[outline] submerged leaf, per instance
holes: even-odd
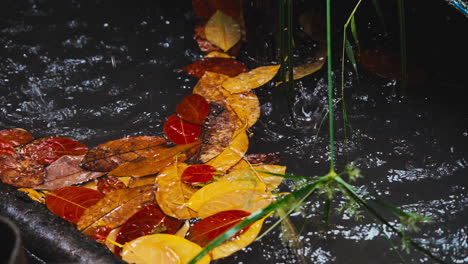
[[[45,170],[43,165],[34,160],[16,154],[14,155],[0,155],[0,178],[2,182],[15,186],[20,187],[33,187],[43,182],[45,177]]]
[[[225,51],[229,50],[231,48],[240,41],[241,37],[241,33],[240,26],[233,18],[218,10],[213,15],[205,25],[205,31],[206,37],[210,42],[219,47]]]
[[[207,164],[212,166],[216,168],[220,172],[225,172],[234,165],[241,160],[245,153],[247,152],[249,143],[247,135],[245,130],[241,129],[234,133],[234,136],[230,144],[217,156],[206,163]]]
[[[33,140],[34,138],[29,132],[23,129],[19,128],[15,128],[11,129],[8,129],[0,130],[0,140],[2,140],[10,144],[14,147],[16,147],[27,143]]]
[[[60,137],[48,137],[36,140],[26,145],[20,149],[20,153],[24,156],[32,159],[37,161],[42,164],[49,164],[55,161],[61,157],[67,155],[78,156],[86,154],[88,150],[86,146],[82,143],[68,138]]]
[[[206,57],[203,59],[195,62],[191,64],[184,67],[184,71],[189,74],[197,78],[201,78],[205,72],[213,72],[223,74],[232,77],[236,76],[241,73],[249,71],[246,66],[241,62],[237,60],[229,58],[211,57]]]
[[[190,123],[199,125],[203,125],[209,113],[209,105],[205,98],[198,94],[190,94],[183,99],[176,107],[176,112],[179,118],[185,121]]]
[[[225,98],[230,95],[229,91],[228,91],[221,86],[225,81],[229,79],[229,76],[221,74],[209,72],[205,72],[205,73],[195,86],[193,90],[193,94],[198,94],[204,97],[208,102],[212,102],[217,100],[221,100]]]
[[[239,74],[238,76],[230,78],[223,82],[222,86],[231,93],[239,93],[246,92],[264,85],[274,77],[278,71],[281,65],[273,65],[267,66],[259,67],[248,72]]]
[[[226,98],[226,100],[228,107],[238,119],[240,123],[239,127],[243,127],[243,128],[247,129],[253,126],[257,121],[260,116],[260,103],[257,96],[249,91],[244,93],[234,94]]]
[[[188,123],[179,118],[175,113],[169,117],[165,122],[163,127],[164,133],[173,143],[178,145],[181,144],[187,144],[195,142],[198,138],[200,134],[201,130],[201,126]]]

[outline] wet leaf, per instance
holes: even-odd
[[[47,193],[46,198],[46,204],[49,210],[60,217],[73,223],[77,223],[80,218],[83,214],[86,209],[91,206],[95,204],[99,201],[104,197],[100,192],[86,188],[74,186],[70,186],[54,190],[54,191]]]
[[[84,214],[80,219],[77,224],[78,229],[86,231],[86,229],[95,228],[101,226],[107,226],[111,228],[114,228],[122,224],[132,215],[139,210],[140,207],[154,202],[155,185],[148,185],[140,187],[128,189],[122,189],[111,192],[105,195],[99,202],[85,210]]]
[[[123,164],[118,167],[109,173],[109,175],[118,176],[124,176],[139,177],[153,174],[157,173],[162,169],[173,163],[176,158],[181,161],[185,161],[190,154],[200,145],[200,142],[194,142],[194,143],[179,145],[169,148],[163,148],[155,151],[151,157],[143,157]]]
[[[190,224],[188,220],[186,220],[182,226],[175,234],[175,235],[180,237],[185,238],[190,228]]]
[[[242,73],[235,77],[230,78],[223,82],[222,86],[231,93],[241,93],[246,92],[264,85],[274,77],[281,65],[272,65],[270,66],[265,66],[257,68],[245,73]]]
[[[205,32],[205,28],[206,22],[202,21],[203,22],[200,22],[195,25],[195,29],[194,38],[198,45],[201,51],[205,52],[222,51],[222,49],[214,45],[209,41],[207,40]]]
[[[185,204],[196,190],[195,188],[188,184],[183,183],[181,180],[181,176],[184,170],[189,166],[184,163],[176,162],[161,171],[157,178],[158,188],[156,192],[156,199],[160,207],[165,214],[180,219],[189,219],[195,217],[195,213],[189,208]]]
[[[153,235],[149,235],[138,238],[124,245],[122,255],[122,259],[130,263],[142,264],[143,263],[155,263],[174,264],[179,263],[183,264],[187,263],[203,249],[200,246],[184,238],[178,236],[167,234],[155,234]],[[210,264],[210,256],[205,256],[196,264]]]
[[[223,88],[222,85],[229,77],[229,76],[221,74],[209,72],[206,72],[198,82],[194,88],[193,91],[194,94],[198,94],[204,97],[208,102],[212,102],[217,100],[221,100],[225,98],[230,95],[229,91]]]
[[[68,138],[60,137],[48,137],[36,140],[28,144],[21,148],[19,152],[24,156],[32,159],[37,161],[42,164],[49,164],[55,161],[61,157],[66,155],[77,156],[83,155],[87,153],[87,147],[82,143]]]
[[[184,67],[184,71],[189,74],[197,78],[201,78],[205,72],[213,72],[223,74],[232,77],[236,76],[241,73],[248,71],[247,67],[241,62],[237,60],[229,58],[211,57],[206,57],[203,59],[195,62],[191,64]]]
[[[192,0],[192,7],[194,11],[198,17],[208,19],[216,12],[216,8],[212,5],[210,0]]]
[[[172,234],[176,233],[178,229],[181,225],[182,221],[165,215],[157,205],[153,204],[149,204],[140,210],[128,219],[121,227],[116,239],[116,243],[123,244],[133,240],[139,237],[147,235],[159,233]],[[120,248],[114,251],[116,254],[120,255]]]
[[[251,213],[263,208],[269,204],[273,199],[271,194],[265,191],[266,185],[257,181],[217,181],[206,185],[193,194],[187,204],[192,209],[197,212],[199,218],[204,218],[222,211],[233,210],[243,210]]]
[[[256,154],[251,154],[245,155],[245,158],[248,163],[252,164],[256,164],[260,163],[264,164],[268,164],[272,165],[277,164],[280,162],[280,155],[275,153],[254,153]]]
[[[241,160],[245,153],[247,152],[249,143],[246,131],[242,129],[235,132],[232,140],[230,144],[217,156],[206,163],[207,164],[217,168],[218,172],[225,172],[234,165]]]
[[[16,154],[14,155],[0,155],[0,178],[2,182],[15,186],[20,187],[33,187],[43,182],[45,177],[45,170],[44,166],[36,161],[20,155]]]
[[[180,144],[187,144],[195,142],[198,138],[200,134],[201,130],[201,126],[188,123],[179,118],[176,114],[172,115],[165,121],[163,130],[165,135],[175,144],[179,145]]]
[[[128,161],[131,161],[141,157],[145,157],[152,156],[154,152],[162,148],[166,145],[166,140],[160,137],[144,136],[138,136],[136,137],[131,137],[119,139],[107,142],[92,149],[87,153],[81,164],[82,168],[93,171],[109,172],[116,168],[120,165]]]
[[[51,190],[73,185],[74,185],[100,177],[106,173],[100,172],[95,172],[83,170],[80,166],[80,163],[85,155],[77,156],[73,156],[65,155],[60,158],[51,164],[46,168],[46,176],[44,182],[40,185],[33,187],[36,189]]]
[[[253,126],[257,121],[260,116],[260,103],[257,96],[249,91],[244,93],[234,94],[226,98],[226,100],[228,107],[234,114],[240,122],[239,127],[243,127],[243,128],[247,129]]]
[[[193,184],[193,185],[210,182],[213,178],[216,172],[216,168],[212,166],[204,164],[195,164],[197,165],[192,165],[186,168],[183,172],[181,176],[181,181],[185,183]]]
[[[300,79],[304,77],[312,74],[316,72],[322,68],[325,63],[326,59],[320,59],[320,60],[295,67],[293,69],[293,79],[296,80]]]
[[[15,147],[25,144],[33,140],[34,138],[29,132],[23,129],[19,128],[14,128],[12,129],[8,129],[0,130],[0,140],[6,141],[8,143]]]
[[[234,181],[239,180],[255,181],[259,181],[265,184],[267,188],[267,191],[271,191],[277,188],[281,183],[283,179],[282,177],[271,175],[266,173],[262,173],[262,171],[280,174],[286,174],[286,167],[278,165],[258,164],[249,164],[246,160],[242,159],[230,170],[228,174],[224,175],[220,180]]]
[[[123,189],[127,188],[127,186],[121,181],[117,178],[112,176],[107,176],[99,179],[97,183],[97,187],[100,192],[104,194],[106,194],[116,190]]]
[[[240,41],[241,37],[241,32],[240,25],[233,18],[218,10],[214,14],[205,25],[205,33],[206,37],[210,42],[219,47],[225,51],[229,50],[231,48]]]
[[[251,213],[245,211],[237,210],[230,210],[228,211],[223,211],[205,218],[201,220],[191,227],[187,239],[203,247],[229,229],[237,224],[241,221],[246,217],[250,215]],[[233,236],[237,236],[245,232],[249,228],[247,227],[243,229]]]
[[[129,182],[128,187],[131,188],[147,185],[151,184],[155,184],[156,180],[156,175],[149,175],[151,176],[146,176],[135,178],[131,177]]]
[[[106,226],[102,226],[98,227],[94,230],[90,231],[87,233],[85,234],[88,235],[91,239],[95,240],[100,243],[105,243],[105,241],[108,236],[114,229],[111,228]]]
[[[31,199],[40,203],[45,204],[46,194],[43,192],[35,190],[31,188],[19,188],[18,191],[25,192]]]
[[[226,53],[218,51],[213,51],[211,52],[206,55],[205,54],[205,58],[232,58],[230,59],[234,58],[234,57]]]
[[[176,107],[176,112],[179,118],[187,122],[198,125],[202,125],[204,124],[209,112],[209,107],[208,103],[204,97],[198,94],[190,94],[183,99]]]
[[[113,242],[115,242],[119,231],[120,231],[120,228],[113,228],[111,232],[110,231],[104,242],[104,245],[112,252],[114,252],[117,247]]]
[[[0,155],[16,155],[16,151],[13,146],[9,143],[5,141],[0,139]]]
[[[216,11],[216,10],[220,10],[226,14],[233,17],[239,17],[241,13],[241,1],[237,0],[192,0],[192,6],[196,14],[201,18],[209,19]]]

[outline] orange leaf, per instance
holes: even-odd
[[[193,124],[202,125],[205,123],[205,120],[209,112],[209,107],[208,103],[204,97],[200,95],[196,94],[190,94],[183,99],[176,107],[176,112],[179,118],[185,121]]]
[[[34,160],[16,154],[14,155],[0,155],[0,179],[5,183],[19,187],[33,187],[40,184],[44,181],[45,174],[45,170],[43,165]]]
[[[230,93],[222,87],[223,82],[230,78],[229,76],[222,74],[215,73],[209,72],[205,72],[205,73],[195,86],[193,90],[193,94],[198,94],[204,97],[208,102],[212,102],[218,100],[223,99],[230,95]]]
[[[189,74],[198,78],[201,78],[206,71],[218,73],[227,75],[231,77],[237,76],[239,74],[248,71],[247,67],[241,62],[237,60],[229,58],[209,57],[193,63],[184,67],[184,71]]]
[[[47,165],[55,161],[61,157],[65,155],[79,156],[87,153],[87,147],[82,143],[68,138],[60,137],[48,137],[36,140],[26,145],[20,149],[20,153],[26,157],[28,157],[39,162],[39,163]]]
[[[0,131],[0,140],[3,140],[9,143],[14,147],[22,145],[27,143],[33,140],[34,139],[32,135],[27,131],[23,129],[19,128],[14,128],[12,129],[5,129]]]
[[[115,177],[111,176],[105,176],[107,177],[100,178],[97,183],[97,187],[100,192],[104,194],[110,193],[110,192],[121,189],[125,189],[127,186],[121,181]]]

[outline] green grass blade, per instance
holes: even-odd
[[[345,49],[346,55],[350,61],[356,74],[356,76],[358,76],[358,72],[357,63],[355,58],[353,49],[351,44],[347,38],[345,38]]]
[[[330,165],[330,171],[334,171],[335,167],[335,157],[334,134],[334,128],[333,105],[333,92],[332,69],[332,60],[331,37],[331,0],[326,0],[326,25],[327,47],[327,72],[328,94],[328,99],[329,121],[329,147],[330,155],[329,153]]]
[[[353,39],[358,50],[360,50],[359,40],[357,32],[357,28],[355,20],[355,15],[353,15],[351,19],[351,31],[353,38]]]

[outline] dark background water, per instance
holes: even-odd
[[[182,97],[190,93],[197,80],[175,70],[203,57],[192,37],[195,18],[189,1],[162,1],[10,0],[4,1],[0,13],[0,128],[21,127],[30,131],[37,137],[50,136],[65,136],[79,140],[91,146],[113,139],[136,135],[162,135],[162,125]],[[396,81],[383,79],[361,69],[358,79],[347,65],[345,89],[353,131],[344,136],[341,113],[337,111],[337,135],[338,169],[352,160],[362,169],[364,178],[355,183],[361,190],[407,210],[431,217],[435,223],[422,226],[422,230],[414,235],[417,240],[449,263],[467,263],[467,165],[468,116],[463,92],[466,87],[466,37],[468,20],[441,1],[413,1],[407,7],[409,52],[428,76],[424,84],[410,87],[403,97]],[[262,117],[253,129],[249,152],[280,152],[289,173],[312,176],[328,173],[327,124],[318,130],[326,97],[326,79],[323,70],[297,83],[295,110],[298,120],[298,128],[292,129],[281,91],[271,86],[256,90],[262,104]],[[356,222],[345,214],[334,213],[329,228],[320,225],[322,200],[315,197],[302,208],[303,215],[297,214],[291,218],[298,226],[307,259],[314,263],[398,263],[402,262],[389,242],[400,245],[397,237],[368,217]],[[385,4],[384,9],[389,33],[384,35],[369,0],[356,15],[362,46],[366,48],[397,46],[395,3]],[[219,263],[297,263],[293,255],[280,241],[279,231],[273,231],[260,241]],[[256,56],[251,41],[239,58],[252,67],[264,65],[275,58]],[[351,8],[350,3],[334,7],[334,39],[339,39],[342,22]],[[409,263],[433,263],[421,254],[413,251],[408,254],[401,252]],[[334,79],[338,87],[340,72],[336,69]],[[335,201],[337,207],[343,202],[339,195]],[[333,64],[339,69],[339,54]],[[268,18],[258,21],[268,26]],[[342,50],[338,40],[334,48]],[[312,4],[301,1],[306,7]]]

